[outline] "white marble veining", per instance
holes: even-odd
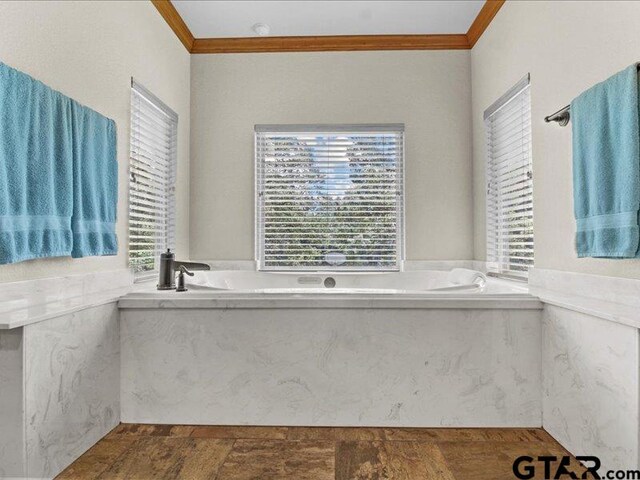
[[[131,289],[133,282],[133,276],[128,268],[114,271],[49,278],[9,283],[3,283],[0,292],[0,330],[15,328],[72,313],[84,309],[98,306],[113,302],[117,300]]]
[[[605,469],[639,468],[638,449],[639,403],[639,338],[637,329],[555,306],[546,306],[543,323],[543,348],[542,361],[543,383],[543,427],[574,455],[597,455],[601,460]]]
[[[25,423],[23,408],[23,335],[22,328],[9,331],[0,331],[0,478],[18,478],[26,476],[26,464],[24,439]]]
[[[25,389],[27,468],[31,477],[51,477],[58,473],[118,424],[120,420],[119,390],[120,354],[118,310],[115,302],[24,327],[25,351]]]
[[[516,426],[537,427],[541,426],[540,369],[541,322],[539,310],[342,309],[327,308],[321,309],[155,309],[121,309],[121,392],[122,422],[203,424],[405,426]]]

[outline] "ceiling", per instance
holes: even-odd
[[[457,34],[467,32],[483,5],[485,0],[418,1],[260,1],[173,0],[173,4],[195,38],[258,37],[251,27],[258,22],[270,26],[270,36],[372,35],[389,34]]]

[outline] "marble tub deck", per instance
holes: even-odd
[[[242,480],[260,479],[331,480],[383,480],[513,480],[512,462],[519,456],[568,455],[561,445],[542,429],[467,429],[272,427],[229,427],[205,426],[121,424],[59,475],[57,480],[137,478]],[[585,470],[572,456],[570,470],[580,478]],[[537,464],[534,479],[544,479],[544,468]]]

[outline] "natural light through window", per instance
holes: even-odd
[[[404,126],[393,125],[298,126],[256,126],[256,184],[257,231],[256,254],[260,268],[267,270],[398,270],[402,261],[403,247],[403,154]]]
[[[489,272],[516,277],[527,277],[529,268],[533,266],[534,257],[533,202],[533,181],[531,143],[531,118],[529,77],[528,75],[517,84],[491,106],[484,114],[487,143],[487,264]]]
[[[141,85],[132,80],[131,103],[130,160],[129,195],[129,265],[139,279],[154,274],[159,268],[158,261],[159,255],[167,249],[174,247],[175,231],[175,189],[177,154],[177,130],[178,118],[177,114]]]

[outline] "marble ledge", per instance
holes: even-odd
[[[232,294],[159,292],[155,293],[137,292],[130,292],[119,300],[118,305],[120,309],[318,309],[322,308],[329,309],[491,309],[538,310],[542,309],[542,303],[536,298],[527,294],[460,296],[435,296],[431,297],[414,295],[377,295],[373,296],[355,295],[323,295],[313,294],[305,295],[241,294]]]
[[[130,290],[133,284],[133,275],[128,268],[117,270],[93,272],[82,274],[54,277],[7,283],[3,283],[0,292],[0,329],[16,328],[74,312],[116,301]]]
[[[540,299],[544,303],[586,314],[616,323],[633,327],[640,328],[640,280],[616,277],[611,277],[588,274],[533,268],[529,275],[529,292]]]
[[[128,269],[124,268],[119,270],[100,271],[81,274],[67,275],[22,281],[3,283],[0,292],[0,313],[26,308],[35,305],[54,302],[70,298],[89,295],[122,287],[132,286],[133,282],[133,273]]]
[[[598,299],[584,297],[572,294],[567,294],[532,286],[530,289],[531,294],[539,298],[543,303],[563,308],[631,327],[640,328],[640,312],[637,307]]]
[[[69,298],[44,304],[34,305],[24,308],[12,311],[4,312],[0,314],[0,330],[12,329],[44,321],[50,319],[70,314],[87,309],[107,304],[116,302],[130,291],[131,287],[122,287],[109,290],[103,292]]]
[[[595,299],[607,302],[635,307],[640,309],[640,280],[636,279],[617,277],[612,277],[547,269],[531,268],[529,275],[529,287],[589,299]]]

